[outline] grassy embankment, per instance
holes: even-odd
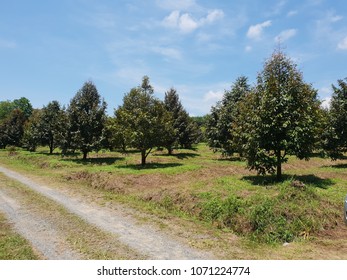
[[[236,234],[239,246],[246,250],[245,254],[236,255],[230,251],[225,257],[237,257],[260,258],[254,252],[259,248],[278,252],[272,258],[336,258],[347,258],[346,235],[343,220],[342,203],[347,191],[347,160],[334,162],[317,156],[308,161],[300,161],[293,157],[283,167],[285,176],[283,182],[277,182],[270,176],[261,177],[245,169],[245,163],[237,159],[226,160],[211,152],[204,144],[200,144],[194,151],[181,150],[175,151],[173,156],[167,156],[164,151],[156,151],[148,157],[148,165],[143,169],[139,164],[140,158],[138,152],[130,152],[126,155],[115,152],[104,152],[94,153],[84,162],[79,155],[63,157],[59,154],[48,155],[46,147],[34,153],[19,151],[12,153],[0,151],[0,164],[24,173],[34,175],[41,180],[70,187],[72,192],[82,193],[101,203],[120,202],[160,218],[162,227],[168,227],[170,220],[193,223],[204,232],[211,233],[221,239],[230,239],[230,234]],[[289,252],[283,254],[283,249],[274,249],[273,245],[286,243],[293,242],[305,250],[300,253]],[[203,244],[198,242],[194,245],[202,248],[213,247],[219,242],[212,238]],[[220,246],[225,249],[232,244],[227,240],[223,240]],[[340,246],[340,255],[334,255],[333,251]],[[305,184],[292,184],[295,179]],[[193,235],[190,243],[195,243]],[[315,251],[323,251],[321,256]],[[247,252],[250,247],[253,253]]]

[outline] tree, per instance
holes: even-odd
[[[28,119],[31,115],[33,111],[33,108],[30,102],[27,98],[23,97],[19,98],[21,99],[16,99],[13,101],[13,105],[14,109],[20,109],[23,113],[26,119]]]
[[[234,125],[234,135],[238,140],[240,150],[246,158],[250,169],[255,169],[261,174],[276,172],[278,181],[282,176],[282,163],[287,162],[287,155],[295,155],[300,159],[308,159],[315,146],[317,139],[316,131],[319,120],[319,107],[320,103],[317,99],[317,92],[313,89],[311,85],[304,82],[302,73],[296,69],[296,65],[280,51],[275,51],[271,57],[265,62],[264,69],[259,73],[256,87],[252,93],[248,94],[240,104],[239,111],[243,110]]]
[[[335,160],[343,157],[343,153],[347,151],[347,77],[343,80],[338,80],[338,86],[332,85],[333,92],[331,101],[330,108],[327,115],[327,126],[324,132],[323,137],[323,146],[324,148],[332,159]]]
[[[130,142],[126,145],[140,150],[141,154],[141,164],[143,167],[146,163],[146,158],[154,147],[163,146],[163,139],[167,132],[167,123],[170,122],[170,115],[165,108],[163,102],[160,101],[153,96],[153,87],[149,84],[149,79],[146,75],[142,81],[142,85],[132,89],[123,97],[123,105],[118,108],[115,112],[116,121],[119,126],[119,130],[123,131],[126,136],[124,139]]]
[[[207,135],[206,130],[208,122],[209,116],[207,113],[206,115],[202,116],[195,116],[191,117],[192,121],[194,122],[198,129],[198,137],[197,142],[207,142]]]
[[[1,101],[0,104],[0,121],[7,118],[9,115],[14,109],[14,107],[13,102],[12,102],[8,100],[6,101]]]
[[[6,100],[8,101],[1,101],[0,104],[0,121],[6,118],[10,115],[13,110],[18,109],[22,111],[26,119],[28,119],[32,113],[33,112],[33,108],[30,102],[27,98],[23,97],[19,98],[21,99],[16,99],[12,101]]]
[[[241,98],[247,94],[250,90],[247,77],[243,76],[237,78],[229,91],[225,91],[223,98],[215,107],[212,107],[210,116],[209,117],[206,131],[209,148],[213,148],[214,152],[220,151],[223,156],[230,156],[236,151],[234,142],[232,138],[231,128],[233,123],[235,119],[238,114],[237,109],[237,105]]]
[[[70,123],[71,141],[74,146],[82,151],[83,155],[83,160],[87,158],[88,153],[94,150],[98,152],[102,138],[102,134],[106,118],[106,103],[102,101],[95,85],[91,81],[84,83],[83,87],[79,90],[71,101],[67,110]]]
[[[27,149],[29,151],[34,152],[39,144],[42,143],[42,133],[41,124],[42,114],[42,110],[34,109],[31,115],[28,120],[24,125],[24,131],[23,135],[22,142],[23,147]]]
[[[1,121],[0,126],[0,147],[4,149],[7,145],[20,146],[24,131],[24,125],[27,119],[23,112],[19,109],[14,109],[9,115],[8,117]]]
[[[176,89],[172,88],[165,93],[165,97],[164,102],[166,110],[171,113],[172,119],[172,127],[171,131],[168,131],[166,141],[165,146],[171,156],[173,149],[179,146],[182,148],[191,148],[196,141],[199,135],[197,126],[193,120],[192,120],[187,112],[183,107],[180,100],[178,95]]]
[[[40,129],[42,136],[42,145],[49,145],[50,154],[52,154],[55,148],[59,145],[61,140],[63,139],[66,128],[66,122],[64,122],[64,111],[61,107],[58,101],[53,101],[48,103],[48,105],[43,107],[42,112],[40,124]]]

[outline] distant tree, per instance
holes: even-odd
[[[26,119],[28,119],[32,113],[33,109],[33,108],[30,102],[27,98],[23,97],[19,98],[21,99],[16,99],[12,101],[6,100],[8,101],[1,101],[0,104],[0,121],[6,118],[10,115],[13,110],[18,109],[22,111]]]
[[[61,141],[64,137],[64,135],[66,128],[66,123],[64,120],[64,111],[58,101],[53,101],[48,103],[48,105],[43,107],[41,116],[40,127],[41,137],[43,145],[49,145],[50,154],[52,154],[55,148],[59,146]]]
[[[147,157],[154,147],[163,146],[163,138],[167,132],[166,124],[169,122],[171,117],[165,108],[163,103],[153,96],[154,91],[149,82],[149,78],[145,76],[142,81],[141,86],[132,89],[123,97],[123,105],[118,108],[115,112],[116,121],[119,128],[117,130],[122,131],[123,135],[127,135],[123,139],[128,142],[126,146],[129,146],[140,150],[141,154],[141,165],[145,166]]]
[[[329,110],[327,115],[327,125],[323,135],[324,142],[323,146],[326,151],[330,157],[334,160],[338,159],[343,157],[343,153],[347,152],[347,77],[343,80],[338,80],[338,86],[332,85],[333,92]]]
[[[207,138],[206,131],[208,123],[208,120],[210,116],[207,114],[203,116],[192,116],[191,118],[192,120],[196,125],[198,129],[198,137],[197,142],[207,142]]]
[[[28,120],[24,125],[24,131],[22,141],[22,146],[27,149],[27,150],[32,152],[36,151],[37,146],[42,143],[42,131],[41,126],[42,110],[36,109],[34,109],[31,115]]]
[[[296,65],[280,51],[276,51],[265,63],[263,70],[258,74],[257,85],[254,92],[248,95],[245,101],[240,102],[240,106],[243,110],[234,126],[235,137],[242,140],[240,142],[240,149],[247,160],[250,169],[255,169],[261,174],[276,172],[278,181],[282,176],[282,163],[287,161],[287,155],[295,155],[300,159],[308,159],[314,148],[317,141],[317,124],[319,121],[319,107],[320,103],[317,99],[317,93],[310,84],[305,83],[301,72],[296,69]]]
[[[27,119],[23,112],[19,109],[13,109],[7,117],[0,122],[0,147],[4,149],[7,145],[20,146],[21,146],[21,141],[23,136],[24,130],[24,125]]]
[[[123,125],[121,124],[119,119],[115,117],[108,117],[106,123],[104,133],[104,147],[105,147],[111,150],[116,149],[120,149],[125,154],[127,150],[127,146],[130,145],[131,141],[131,133],[129,129],[124,129]]]
[[[83,154],[83,159],[87,158],[88,153],[94,150],[96,151],[100,149],[102,138],[102,133],[104,128],[106,117],[105,110],[106,112],[106,104],[101,98],[94,84],[90,81],[85,83],[81,89],[79,90],[71,101],[67,110],[69,118],[69,123],[71,136],[71,140],[76,148],[80,149]]]
[[[220,151],[223,156],[230,156],[237,151],[235,147],[235,144],[232,138],[232,132],[231,134],[232,125],[238,113],[237,110],[237,105],[241,98],[247,94],[250,90],[247,77],[243,76],[237,78],[235,82],[229,91],[225,91],[223,98],[215,107],[212,107],[210,116],[209,117],[206,130],[206,135],[208,142],[209,147],[213,149],[215,152]]]
[[[0,104],[0,121],[8,117],[13,110],[15,109],[14,105],[12,101],[6,100],[8,101],[1,101]]]
[[[33,111],[33,108],[30,102],[27,98],[23,97],[19,98],[21,99],[16,99],[13,101],[13,105],[14,109],[20,109],[23,113],[26,119],[28,119],[31,115]]]
[[[188,113],[183,107],[176,89],[172,88],[165,93],[165,97],[164,101],[165,107],[171,114],[173,119],[173,131],[171,131],[171,137],[172,138],[168,137],[166,147],[168,149],[168,153],[171,154],[173,149],[178,147],[189,149],[191,148],[193,144],[197,142],[199,135],[199,130],[195,122],[191,118]]]

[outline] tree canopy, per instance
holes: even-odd
[[[343,153],[347,151],[347,78],[343,79],[345,80],[340,79],[337,86],[332,85],[333,92],[331,100],[330,109],[327,115],[328,120],[326,128],[323,135],[324,142],[323,146],[331,158],[334,159],[343,158]]]
[[[235,137],[239,139],[240,150],[247,160],[250,169],[255,169],[261,174],[277,172],[277,179],[281,179],[282,173],[282,163],[287,161],[287,155],[295,155],[301,159],[308,159],[315,146],[316,140],[317,123],[319,122],[319,107],[320,103],[317,98],[317,93],[310,84],[305,83],[301,72],[297,70],[296,66],[282,51],[275,51],[272,55],[265,63],[263,70],[259,73],[255,89],[240,104],[243,112],[239,117],[234,126]]]
[[[171,116],[165,108],[163,102],[162,102],[153,96],[153,87],[149,84],[149,79],[146,75],[142,81],[142,85],[132,89],[123,97],[123,105],[118,108],[115,112],[115,116],[119,125],[118,129],[122,130],[127,137],[125,140],[129,141],[128,146],[138,149],[141,153],[141,165],[145,165],[147,157],[154,147],[163,146],[163,138],[167,135],[168,131],[172,127],[171,120]]]
[[[82,151],[83,155],[83,160],[87,158],[88,153],[94,150],[99,150],[101,146],[102,136],[103,131],[106,119],[106,103],[101,98],[95,85],[91,81],[84,83],[83,87],[79,90],[71,101],[67,110],[69,118],[69,128],[71,132],[71,144]]]
[[[212,107],[210,117],[209,115],[208,123],[206,131],[208,143],[209,147],[213,149],[215,152],[220,151],[223,156],[230,156],[238,150],[235,147],[235,143],[232,138],[232,125],[238,113],[237,108],[238,103],[250,90],[250,86],[247,77],[243,76],[237,78],[235,82],[232,86],[230,90],[225,91],[224,95],[222,99],[216,106]]]

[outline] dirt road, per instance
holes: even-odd
[[[197,250],[179,242],[164,234],[159,229],[144,225],[138,223],[134,218],[130,217],[120,210],[110,209],[84,202],[81,198],[70,197],[59,191],[37,183],[18,173],[0,166],[0,171],[8,177],[18,181],[38,193],[60,204],[73,214],[77,215],[89,223],[95,225],[103,230],[117,235],[118,239],[123,243],[135,250],[151,259],[212,259],[214,258],[210,253]],[[16,228],[21,232],[20,228],[24,228],[27,232],[26,236],[38,250],[45,248],[39,245],[48,243],[42,235],[41,237],[39,233],[52,227],[45,227],[42,231],[35,221],[35,217],[29,217],[30,214],[21,215],[19,210],[20,208],[14,199],[8,198],[3,190],[0,194],[0,210],[6,213],[10,221],[14,223]],[[67,256],[62,256],[51,254],[45,256],[50,259],[65,258],[70,258],[77,259],[80,257],[67,249]],[[50,230],[48,234],[54,237],[54,230]],[[63,246],[63,243],[58,246]]]

